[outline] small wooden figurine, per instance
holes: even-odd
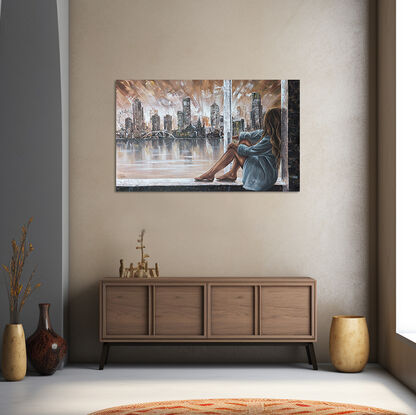
[[[123,259],[120,259],[119,275],[120,278],[123,278],[124,274],[124,264]]]
[[[134,278],[134,270],[135,270],[133,266],[133,263],[130,263],[129,272],[129,278]]]

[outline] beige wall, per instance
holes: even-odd
[[[371,98],[374,79],[370,12],[371,2],[360,0],[146,0],[72,0],[71,4],[70,133],[70,360],[91,361],[98,359],[98,281],[105,276],[117,276],[119,258],[135,258],[135,238],[142,227],[146,228],[149,253],[160,262],[162,276],[311,276],[318,280],[318,360],[328,361],[328,335],[332,314],[363,314],[369,318],[374,354],[375,326],[374,294],[375,248],[375,223],[373,190],[375,186],[375,109]],[[301,192],[288,194],[278,193],[115,193],[114,113],[114,80],[119,79],[301,79]],[[282,349],[279,354],[272,348],[257,349],[246,347],[241,349],[203,349],[207,360],[306,360],[305,350]],[[197,359],[202,349],[187,348],[153,352],[149,347],[136,354],[137,358],[168,360]],[[118,352],[111,358],[125,359],[133,356]]]
[[[396,306],[395,297],[396,268],[395,243],[395,218],[396,214],[395,205],[395,154],[396,147],[395,98],[395,82],[396,78],[395,65],[395,1],[389,0],[382,0],[379,4],[378,20],[379,24],[378,83],[379,87],[378,122],[379,153],[378,194],[379,216],[378,226],[379,240],[378,248],[379,252],[379,281],[378,285],[379,301],[379,360],[387,369],[416,392],[416,346],[407,341],[395,333]]]

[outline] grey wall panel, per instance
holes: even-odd
[[[0,264],[8,261],[10,253],[10,239],[18,233],[20,227],[30,216],[34,217],[30,237],[35,249],[28,267],[37,264],[39,280],[44,284],[25,305],[21,318],[27,336],[37,325],[39,302],[50,302],[52,324],[57,332],[63,333],[62,306],[62,144],[60,62],[56,0],[29,1],[19,0],[3,0],[0,24],[0,137],[1,141],[0,162]],[[0,334],[9,318],[6,293],[3,285],[0,294]]]

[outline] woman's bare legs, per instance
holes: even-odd
[[[216,173],[224,168],[233,161],[234,161],[231,171],[219,177],[218,180],[223,181],[235,181],[237,176],[238,169],[244,165],[245,157],[238,155],[236,147],[229,146],[228,150],[223,154],[220,158],[208,171],[201,175],[195,178],[196,181],[213,181]],[[253,145],[247,140],[240,140],[239,144],[244,144],[249,146]]]
[[[237,178],[237,173],[239,168],[242,167],[239,162],[235,160],[230,170],[226,173],[216,178],[219,181],[235,181]]]
[[[236,150],[232,148],[229,148],[213,166],[207,171],[201,175],[197,177],[195,177],[195,181],[213,181],[217,172],[223,169],[234,160],[238,160],[238,164],[243,165],[245,158],[238,155]]]

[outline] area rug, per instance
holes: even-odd
[[[95,412],[89,415],[136,415],[140,414],[163,415],[198,414],[248,414],[252,415],[263,414],[305,414],[338,415],[346,414],[361,415],[381,414],[386,415],[399,415],[398,413],[376,408],[356,405],[318,401],[293,400],[279,399],[210,399],[206,400],[196,400],[174,401],[143,403],[117,407],[102,410]]]

